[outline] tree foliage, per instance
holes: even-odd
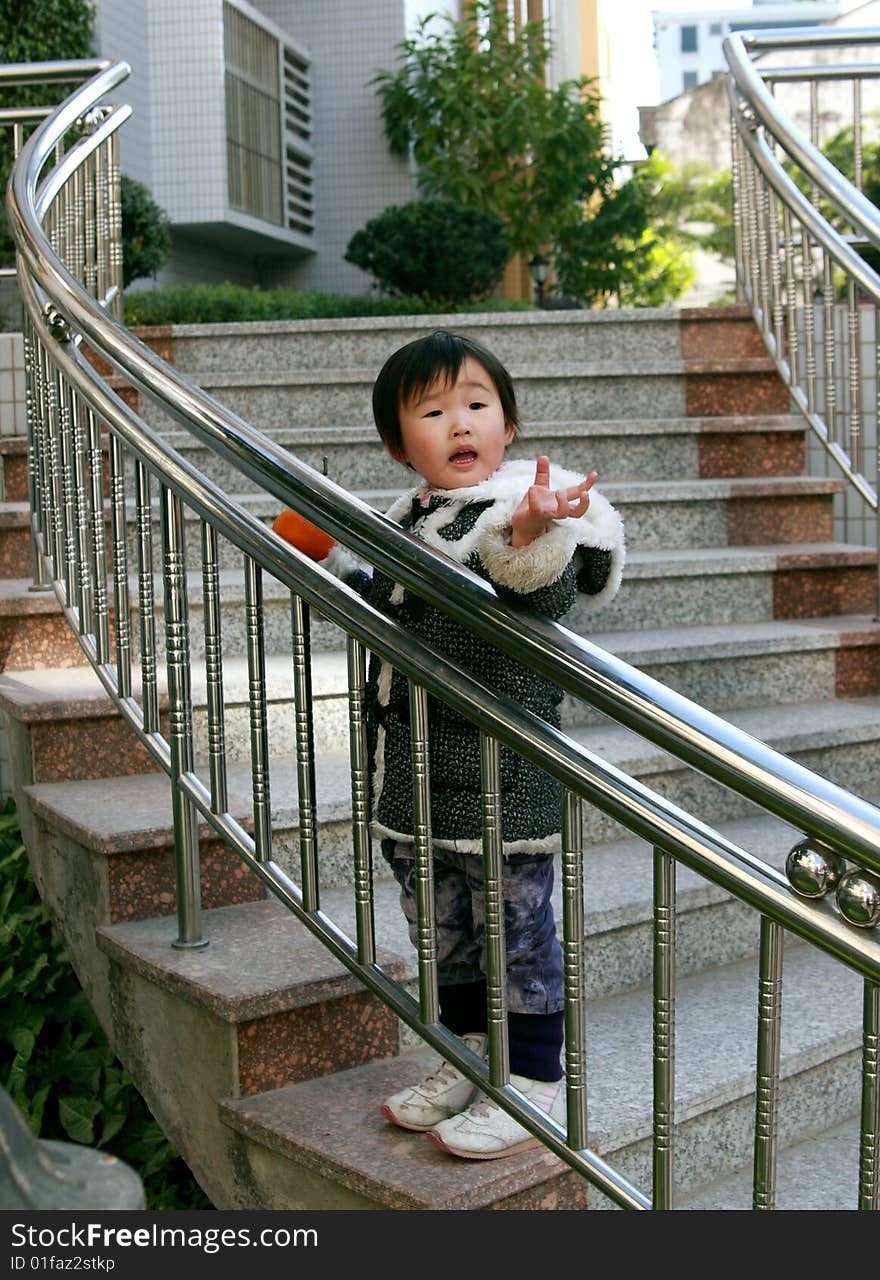
[[[121,227],[123,258],[123,284],[125,288],[136,279],[153,275],[168,259],[172,246],[171,234],[167,216],[153,198],[145,185],[124,174],[121,177],[120,199],[121,203]]]
[[[510,251],[504,224],[499,216],[447,200],[422,199],[402,206],[391,206],[370,221],[351,238],[344,258],[373,275],[382,288],[392,295],[430,298],[444,308],[487,296],[501,280]]]
[[[401,64],[393,71],[380,71],[374,80],[381,102],[386,135],[393,153],[414,158],[419,188],[424,196],[450,200],[503,218],[512,251],[529,256],[567,239],[568,249],[557,265],[557,281],[564,292],[571,292],[560,266],[574,262],[577,246],[588,240],[591,252],[604,264],[615,260],[613,238],[623,225],[634,239],[641,234],[643,216],[633,200],[622,200],[613,178],[617,163],[605,147],[598,92],[586,76],[548,88],[544,80],[550,50],[542,23],[527,23],[514,33],[508,29],[496,0],[478,0],[460,21],[447,17],[443,31],[429,30],[426,18],[413,38],[400,42]],[[588,235],[579,228],[584,221],[594,224]]]

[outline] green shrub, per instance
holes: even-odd
[[[380,298],[368,295],[340,295],[312,290],[304,291],[283,288],[266,290],[227,283],[175,286],[132,292],[125,295],[125,320],[128,325],[203,324],[239,321],[322,319],[390,315],[429,314],[438,310],[438,305],[423,298]],[[484,311],[533,309],[530,303],[490,298],[475,304],[463,304],[451,309],[462,311]]]
[[[454,303],[469,302],[488,295],[500,282],[511,251],[503,222],[498,215],[444,200],[418,200],[402,206],[391,206],[370,221],[350,239],[345,256],[346,260],[370,273],[383,289],[395,295],[410,295]]]
[[[167,1141],[123,1067],[119,1064],[80,986],[33,883],[14,808],[10,801],[0,816],[0,1079],[33,1131],[40,1138],[76,1142],[107,1151],[130,1165],[143,1180],[149,1209],[212,1209],[187,1167]]]
[[[121,225],[123,264],[123,286],[126,287],[136,279],[151,276],[165,263],[171,252],[172,244],[169,224],[166,214],[153,199],[147,186],[122,173],[120,183]]]

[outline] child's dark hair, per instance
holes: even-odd
[[[475,340],[440,330],[406,344],[391,355],[383,366],[376,380],[372,395],[372,407],[375,424],[387,449],[395,456],[404,453],[399,416],[400,407],[417,399],[429,388],[438,382],[444,385],[453,385],[466,358],[470,358],[479,363],[490,376],[498,393],[506,424],[516,432],[519,419],[513,382],[507,370],[493,354]]]

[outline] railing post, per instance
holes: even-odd
[[[772,1210],[775,1206],[775,1199],[782,992],[782,965],[783,931],[779,924],[762,915],[760,933],[760,960],[756,1087],[756,1113],[754,1159],[753,1210]]]
[[[860,1145],[859,1184],[859,1209],[880,1211],[880,984],[867,980],[864,985],[863,1046],[863,1076]]]
[[[676,869],[675,860],[663,850],[654,848],[654,952],[653,975],[653,1206],[655,1210],[671,1210],[673,1206],[673,1163],[675,1056],[675,923]]]
[[[177,898],[178,937],[172,946],[183,949],[207,946],[207,939],[202,937],[198,833],[195,807],[178,785],[180,777],[193,771],[192,701],[188,612],[185,565],[184,518],[182,501],[164,484],[161,493],[164,600],[169,709],[169,736]]]

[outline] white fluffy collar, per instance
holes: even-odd
[[[439,497],[450,503],[466,503],[486,501],[502,502],[514,500],[518,502],[534,482],[536,462],[528,459],[504,460],[495,472],[477,484],[449,489],[430,487],[422,483],[397,500],[388,511],[389,517],[396,518],[409,509],[413,499]],[[555,489],[572,486],[584,479],[583,475],[550,463],[550,486]]]

